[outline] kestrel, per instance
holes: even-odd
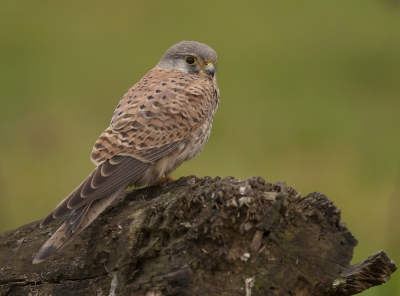
[[[80,233],[129,186],[141,187],[154,184],[162,178],[172,179],[171,173],[183,163],[199,155],[210,136],[213,118],[219,103],[219,91],[216,80],[215,66],[217,61],[216,51],[204,44],[190,41],[182,41],[167,50],[157,65],[151,70],[122,97],[115,110],[109,127],[103,132],[94,145],[91,156],[92,162],[97,166],[87,178],[71,193],[41,222],[40,227],[44,227],[66,213],[71,212],[62,225],[41,248],[33,261],[34,265],[44,260],[69,243]]]

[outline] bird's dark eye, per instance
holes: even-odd
[[[186,63],[190,65],[192,65],[196,64],[196,58],[191,56],[189,56],[185,58]]]

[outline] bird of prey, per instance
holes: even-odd
[[[156,66],[140,79],[120,100],[113,115],[110,125],[100,136],[94,145],[91,156],[92,162],[97,166],[92,172],[77,188],[58,204],[54,210],[41,222],[40,227],[44,227],[70,211],[65,221],[57,231],[46,241],[33,260],[34,264],[41,262],[69,243],[80,233],[129,186],[141,187],[157,183],[162,178],[172,180],[171,173],[183,163],[199,155],[210,135],[213,118],[219,103],[219,91],[216,79],[216,68],[217,56],[215,51],[205,44],[192,41],[183,41],[169,48]]]

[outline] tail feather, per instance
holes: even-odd
[[[69,233],[70,232],[74,233],[76,230],[81,224],[82,220],[85,216],[90,208],[92,204],[92,203],[89,204],[84,206],[84,207],[74,210],[68,217],[65,222],[66,226],[65,233]]]
[[[54,211],[42,220],[40,227],[45,227],[58,218],[73,210],[79,209],[99,199],[105,198],[123,186],[127,186],[131,182],[140,177],[143,172],[150,167],[151,163],[145,163],[132,157],[126,156],[115,156],[94,169],[88,177],[72,192],[57,205]]]
[[[53,254],[67,245],[87,227],[105,208],[109,206],[116,197],[120,194],[123,188],[108,196],[95,201],[79,209],[75,210],[69,215],[67,219],[55,233],[44,244],[35,257],[32,263],[35,264],[42,262]]]

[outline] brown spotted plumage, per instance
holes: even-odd
[[[216,81],[215,68],[217,56],[214,50],[203,43],[183,41],[168,49],[156,67],[151,70],[122,97],[116,108],[109,127],[101,135],[94,145],[91,157],[96,169],[41,222],[42,228],[56,219],[71,211],[65,222],[40,249],[32,263],[38,263],[44,260],[69,243],[82,231],[128,186],[142,187],[153,184],[163,177],[170,178],[171,173],[184,162],[200,154],[210,135],[213,118],[219,102],[219,92]]]

